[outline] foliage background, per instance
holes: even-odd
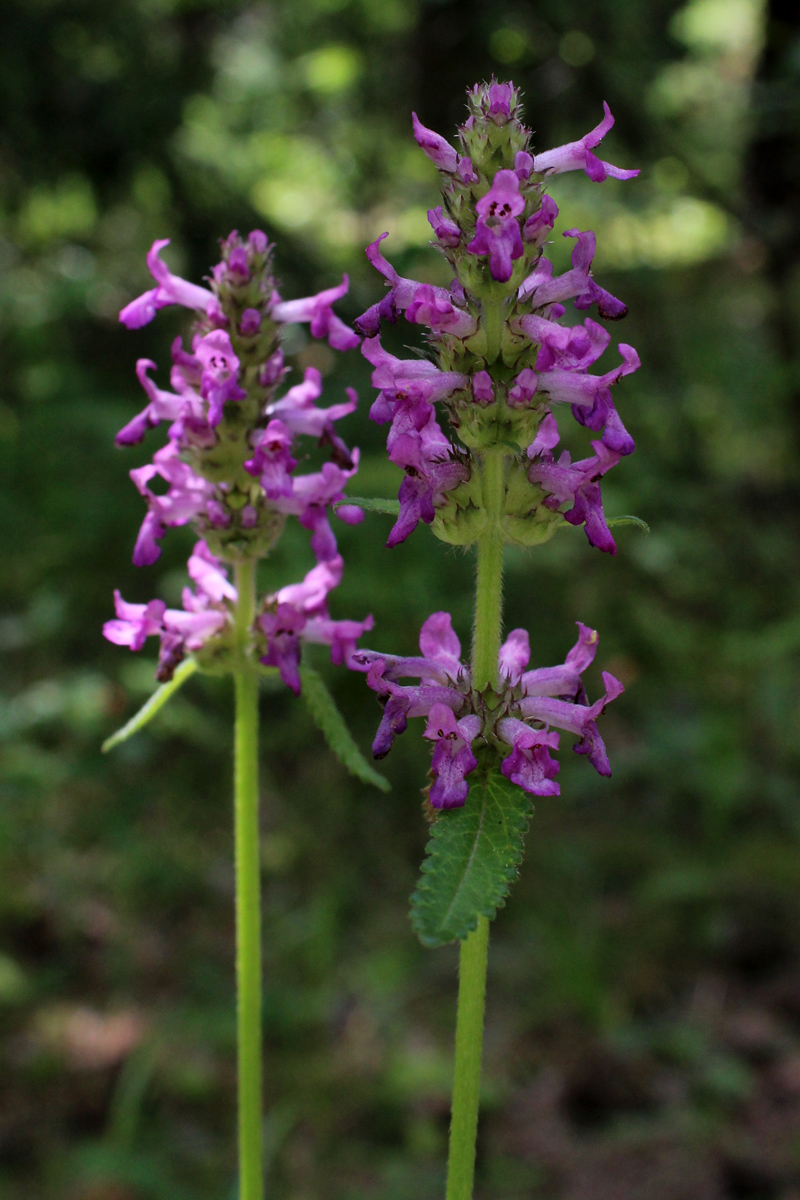
[[[380,295],[362,247],[384,229],[401,273],[438,281],[439,260],[426,248],[436,175],[410,138],[410,110],[444,134],[461,118],[464,87],[495,72],[522,84],[540,149],[582,135],[609,100],[618,125],[606,143],[610,160],[644,169],[633,185],[566,176],[551,185],[566,225],[597,230],[597,276],[631,306],[622,337],[640,348],[644,369],[621,387],[622,413],[639,446],[607,484],[607,512],[639,514],[653,533],[621,528],[614,562],[568,530],[534,554],[509,555],[507,624],[530,627],[537,663],[560,661],[577,617],[601,630],[600,662],[629,686],[606,721],[615,777],[600,781],[581,760],[564,762],[562,799],[538,804],[522,876],[493,933],[478,1195],[487,1200],[727,1200],[800,1197],[800,685],[799,547],[800,17],[787,0],[517,0],[311,0],[248,4],[235,0],[11,0],[3,9],[0,55],[0,278],[2,518],[0,763],[0,1185],[7,1200],[201,1200],[235,1195],[233,952],[228,689],[215,681],[195,681],[147,732],[103,760],[97,747],[152,688],[152,667],[101,641],[114,585],[133,600],[177,596],[190,537],[172,533],[157,567],[136,573],[129,557],[142,509],[126,474],[143,453],[114,451],[113,434],[142,403],[132,366],[139,355],[166,363],[170,341],[186,324],[174,309],[134,335],[117,325],[117,309],[146,285],[144,254],[154,237],[171,236],[171,264],[200,279],[229,228],[263,226],[276,240],[285,296],[301,295],[351,273],[350,318]],[[418,796],[428,760],[418,731],[407,734],[384,765],[394,787],[388,798],[353,782],[322,748],[300,705],[284,690],[262,700],[269,1197],[279,1200],[423,1200],[442,1194],[456,951],[422,951],[405,914],[426,834]],[[334,615],[376,614],[375,646],[410,652],[424,616],[445,606],[468,641],[472,564],[419,529],[405,546],[385,552],[386,517],[341,534],[349,566]],[[354,382],[364,401],[348,432],[366,455],[358,491],[391,496],[398,482],[367,419],[369,376],[357,354],[338,358],[299,335],[293,349],[329,375],[329,400]],[[378,713],[360,678],[327,673],[362,747],[368,746]],[[311,565],[305,534],[284,540],[269,579],[286,582]],[[392,345],[414,342],[406,325]]]

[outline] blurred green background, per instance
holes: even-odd
[[[601,631],[598,665],[620,675],[628,690],[603,721],[615,774],[608,782],[564,752],[561,799],[538,803],[522,875],[493,932],[477,1195],[482,1200],[797,1200],[800,1195],[800,374],[800,12],[786,0],[494,0],[300,0],[264,4],[225,0],[8,0],[0,19],[0,277],[2,526],[0,765],[0,1195],[6,1200],[233,1200],[235,1156],[230,697],[225,681],[195,680],[147,731],[105,759],[98,745],[152,689],[152,664],[101,640],[115,585],[131,600],[178,596],[191,534],[174,530],[156,567],[136,572],[129,556],[144,509],[126,473],[154,448],[115,451],[112,435],[143,403],[132,367],[140,355],[158,360],[164,380],[170,340],[188,326],[177,309],[135,334],[118,326],[117,310],[148,284],[143,257],[153,238],[171,236],[171,266],[200,280],[229,229],[263,227],[276,239],[283,295],[298,296],[352,275],[343,315],[352,318],[383,292],[362,254],[365,243],[389,228],[387,252],[404,275],[440,282],[424,210],[436,203],[436,172],[412,142],[409,112],[448,136],[463,113],[463,88],[495,72],[522,85],[539,150],[582,135],[598,121],[605,98],[618,119],[604,156],[643,171],[637,182],[595,185],[575,173],[552,181],[564,227],[597,230],[597,278],[631,306],[616,334],[639,348],[644,368],[620,386],[617,401],[639,447],[604,486],[607,514],[637,513],[653,531],[620,528],[613,561],[568,527],[542,550],[509,553],[507,627],[530,627],[537,664],[561,662],[578,618]],[[405,917],[427,832],[419,810],[428,754],[417,722],[383,764],[394,788],[387,797],[353,782],[322,747],[300,704],[285,690],[263,696],[263,827],[269,1200],[422,1200],[442,1196],[457,952],[421,950]],[[359,529],[339,529],[348,564],[333,616],[375,614],[374,647],[412,652],[420,622],[442,606],[468,641],[472,560],[437,543],[424,526],[392,553],[383,548],[390,519],[371,515]],[[356,493],[392,496],[399,480],[383,455],[385,431],[368,424],[369,374],[358,353],[337,357],[299,333],[291,348],[328,374],[328,402],[354,383],[363,403],[343,433],[365,453]],[[325,670],[362,748],[369,746],[379,712],[361,677]],[[264,576],[265,587],[295,578],[312,564],[305,533],[291,531]],[[386,340],[393,350],[422,342],[407,324]]]

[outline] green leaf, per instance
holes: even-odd
[[[366,783],[370,783],[384,791],[390,790],[390,783],[370,765],[362,754],[349,731],[337,706],[320,675],[312,667],[302,664],[300,668],[301,694],[307,705],[314,720],[330,748],[349,772]]]
[[[102,753],[106,753],[132,736],[145,726],[160,710],[174,694],[198,668],[197,662],[192,658],[188,658],[177,667],[172,679],[158,688],[149,698],[140,710],[122,727],[104,741],[101,747]]]
[[[523,856],[523,839],[533,807],[529,796],[499,773],[493,772],[472,784],[464,807],[441,812],[433,825],[419,883],[411,901],[411,919],[413,927],[424,945],[434,947],[465,938],[476,928],[479,914],[492,919],[503,905]]]
[[[614,526],[631,525],[638,527],[648,536],[650,532],[650,526],[643,520],[633,515],[622,515],[605,520],[606,524],[610,527]]]
[[[353,497],[347,496],[340,504],[353,505],[360,507],[366,511],[381,513],[395,516],[399,514],[400,508],[399,500],[395,499],[371,498]],[[333,508],[338,508],[339,504],[336,504]]]

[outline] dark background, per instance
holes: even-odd
[[[800,1195],[800,563],[798,316],[800,312],[800,17],[789,0],[689,0],[496,1],[326,0],[245,5],[235,0],[17,0],[4,5],[0,30],[0,281],[2,522],[0,763],[0,1194],[12,1200],[229,1200],[234,1195],[235,1115],[229,685],[195,679],[147,731],[104,759],[98,745],[152,689],[153,650],[138,658],[101,640],[114,585],[130,600],[177,599],[191,534],[174,530],[156,567],[136,572],[129,555],[144,510],[126,473],[152,450],[115,451],[112,435],[143,404],[134,359],[152,356],[165,376],[169,342],[188,322],[176,309],[136,334],[118,326],[118,308],[148,285],[143,256],[154,237],[171,236],[170,264],[198,281],[216,259],[216,238],[262,225],[277,242],[283,295],[301,296],[351,272],[350,319],[382,294],[362,247],[385,228],[400,273],[440,281],[441,262],[426,246],[437,175],[411,139],[410,112],[446,135],[463,115],[463,88],[495,72],[522,85],[539,150],[582,135],[598,121],[605,98],[618,119],[603,156],[643,171],[637,182],[596,185],[577,173],[552,181],[564,227],[596,229],[598,279],[630,304],[630,318],[612,332],[639,348],[644,368],[618,387],[618,403],[639,449],[608,478],[606,512],[642,516],[653,532],[621,527],[614,561],[568,527],[542,550],[508,553],[507,624],[529,627],[537,664],[561,662],[578,618],[601,631],[598,666],[620,675],[628,689],[604,720],[615,776],[606,782],[565,751],[561,798],[538,803],[521,877],[493,932],[477,1194],[483,1200],[796,1200]],[[384,765],[394,788],[387,797],[352,781],[322,746],[300,703],[284,690],[263,697],[263,828],[267,1133],[270,1200],[424,1200],[442,1195],[457,952],[422,950],[405,915],[427,832],[419,808],[428,755],[416,722]],[[383,550],[389,519],[375,515],[340,536],[349,566],[332,615],[376,614],[375,647],[410,652],[424,617],[444,606],[468,641],[473,563],[419,529],[403,547]],[[328,402],[354,382],[363,400],[345,435],[365,452],[357,493],[392,496],[398,478],[383,456],[384,432],[368,423],[369,375],[358,353],[337,357],[299,335],[293,349],[329,374]],[[368,748],[379,712],[361,677],[326,671],[361,746]],[[311,565],[306,534],[292,530],[263,574],[270,591]],[[416,343],[407,325],[388,344]]]

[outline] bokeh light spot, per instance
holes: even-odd
[[[586,34],[579,30],[573,30],[566,33],[559,42],[559,56],[567,65],[577,68],[585,65],[595,57],[596,50],[593,41]]]

